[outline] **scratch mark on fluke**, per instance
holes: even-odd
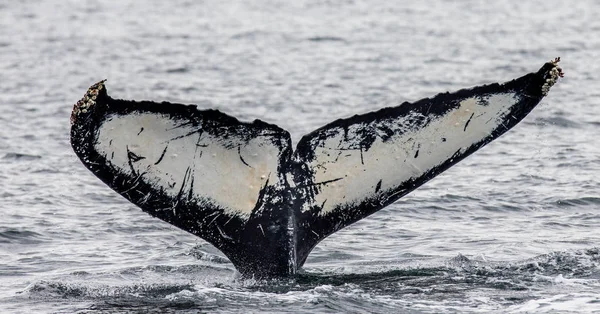
[[[381,189],[382,180],[379,180],[376,186],[375,191],[376,193],[380,191]]]
[[[469,123],[473,117],[474,115],[474,114],[473,112],[467,121],[466,121],[463,131],[466,131],[467,127],[468,127]]]
[[[154,165],[158,165],[163,159],[165,155],[168,148],[168,145],[166,145],[161,154],[159,158],[154,164]]]
[[[243,158],[241,154],[241,149],[238,145],[238,154],[240,159],[243,164],[251,168],[252,168]]]

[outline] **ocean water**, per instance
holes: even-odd
[[[0,313],[269,313],[465,313],[600,312],[600,87],[600,4],[596,1],[408,1],[311,0],[203,1],[78,1],[25,0],[0,2]],[[318,245],[297,277],[284,280],[258,281],[241,279],[220,252],[202,240],[151,217],[110,190],[81,165],[69,145],[69,111],[90,85],[106,77],[110,95],[117,98],[194,103],[203,108],[215,108],[244,120],[263,119],[291,131],[294,140],[331,120],[470,86],[511,79],[538,69],[543,63],[559,55],[566,76],[520,125],[456,166],[389,207],[329,237]]]

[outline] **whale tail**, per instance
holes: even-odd
[[[71,118],[71,145],[83,164],[111,188],[149,214],[205,239],[223,252],[243,275],[261,277],[283,276],[295,273],[303,264],[313,247],[327,236],[389,205],[509,130],[525,117],[540,101],[562,73],[557,59],[544,65],[539,71],[502,84],[485,85],[433,97],[335,121],[303,136],[294,152],[289,133],[275,125],[258,120],[248,123],[214,110],[200,110],[191,105],[113,99],[108,95],[104,81],[94,84],[74,107]]]

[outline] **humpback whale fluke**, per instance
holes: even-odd
[[[108,96],[104,81],[94,84],[74,107],[71,118],[71,145],[83,164],[111,188],[150,214],[204,239],[222,251],[243,275],[261,277],[293,275],[303,264],[314,246],[329,235],[387,206],[431,179],[512,128],[536,106],[562,74],[558,58],[547,63],[538,71],[502,84],[497,83],[441,94],[414,102],[334,121],[304,136],[294,151],[289,133],[278,126],[257,120],[248,124],[216,110],[199,110],[193,105],[114,99]]]

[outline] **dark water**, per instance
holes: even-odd
[[[212,1],[0,1],[0,257],[0,313],[292,312],[429,313],[466,312],[600,312],[600,91],[597,78],[600,71],[600,5],[595,1],[433,1],[411,4],[392,1]],[[532,114],[508,134],[390,207],[328,238],[313,251],[301,275],[289,280],[260,282],[239,279],[228,261],[206,242],[150,217],[107,188],[81,165],[68,145],[70,107],[92,83],[105,78],[111,94],[117,98],[178,101],[218,109],[246,120],[259,118],[289,129],[295,139],[330,120],[459,88],[513,78],[536,69],[555,56],[561,56],[566,76]]]

